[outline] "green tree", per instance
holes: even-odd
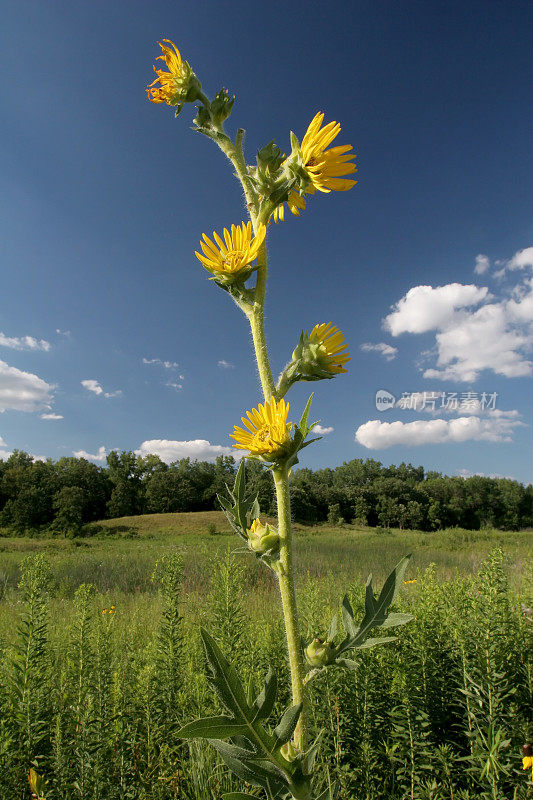
[[[56,516],[53,525],[63,532],[65,536],[69,533],[74,534],[80,532],[83,522],[83,513],[85,506],[85,497],[83,489],[76,486],[64,486],[55,494],[53,503]]]

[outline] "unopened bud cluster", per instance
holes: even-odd
[[[317,668],[325,667],[330,664],[335,660],[336,650],[335,646],[332,642],[326,641],[316,636],[312,641],[305,649],[305,657],[310,666]]]
[[[248,538],[248,545],[250,549],[259,555],[273,554],[279,550],[279,536],[275,528],[267,524],[263,525],[257,517],[253,522],[247,532]]]

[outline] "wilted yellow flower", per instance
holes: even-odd
[[[312,183],[312,188],[327,193],[332,190],[345,191],[353,187],[357,181],[340,177],[357,171],[355,165],[349,162],[355,157],[351,145],[338,146],[326,149],[336,137],[341,129],[340,124],[333,121],[321,128],[324,117],[323,112],[318,112],[312,120],[302,141],[300,149],[304,166]]]
[[[304,210],[306,206],[306,201],[304,197],[300,196],[297,192],[291,191],[286,202],[291,213],[296,216],[300,216],[300,210]],[[284,203],[282,203],[274,209],[273,216],[276,225],[280,221],[284,221],[284,215],[285,211],[284,207]]]
[[[157,60],[163,60],[170,71],[159,70],[153,67],[157,77],[147,89],[148,97],[152,103],[166,103],[171,106],[177,106],[182,104],[186,101],[192,102],[196,99],[200,84],[188,62],[182,60],[181,55],[176,46],[172,41],[164,39],[171,47],[166,46],[160,42],[158,42],[164,54],[157,56]],[[155,86],[158,82],[160,86]]]
[[[333,373],[345,373],[348,371],[343,367],[350,359],[349,353],[346,349],[347,345],[342,332],[330,322],[315,325],[310,334],[309,340],[310,346],[317,345],[316,358],[320,366],[328,372]]]
[[[252,229],[250,221],[246,225],[243,221],[241,226],[231,225],[231,233],[225,228],[223,232],[224,240],[214,231],[213,236],[216,244],[204,233],[200,244],[204,255],[194,251],[197,257],[206,269],[218,279],[230,281],[249,275],[252,269],[251,264],[257,258],[258,252],[265,238],[267,228],[261,224],[256,235],[252,240]]]
[[[262,456],[267,460],[273,461],[283,452],[284,446],[291,440],[290,433],[293,423],[286,423],[289,407],[282,398],[278,403],[273,396],[270,401],[266,401],[264,405],[259,404],[257,409],[247,412],[247,417],[241,418],[246,429],[234,425],[235,433],[230,435],[237,442],[232,446],[237,449],[248,450],[250,454]]]

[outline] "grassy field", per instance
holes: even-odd
[[[214,713],[217,706],[205,682],[198,626],[204,625],[236,659],[243,679],[258,688],[269,663],[277,669],[282,687],[286,686],[287,664],[277,589],[270,573],[247,552],[242,553],[221,512],[151,515],[104,521],[99,535],[81,539],[0,537],[0,799],[13,800],[29,798],[25,774],[33,761],[48,781],[46,800],[216,800],[225,791],[242,789],[207,746],[183,743],[174,736],[179,727],[196,716]],[[356,673],[332,672],[317,681],[313,695],[315,731],[326,729],[320,771],[338,782],[338,800],[464,800],[475,798],[524,800],[533,797],[531,780],[520,769],[520,747],[533,733],[533,625],[527,611],[533,604],[533,532],[451,530],[432,533],[322,526],[296,526],[296,560],[303,634],[308,638],[325,631],[346,590],[358,611],[362,608],[362,587],[370,571],[377,585],[405,553],[414,553],[398,608],[414,614],[415,620],[400,631],[397,642],[360,654]],[[290,699],[283,688],[277,714]]]

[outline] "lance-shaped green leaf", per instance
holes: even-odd
[[[278,766],[271,761],[259,758],[257,752],[245,749],[224,741],[210,740],[210,744],[217,750],[228,767],[240,778],[253,785],[265,788],[272,787],[276,792],[285,791],[290,788],[290,780]]]
[[[201,628],[201,635],[204,647],[206,659],[212,673],[207,676],[209,682],[213,687],[228,710],[233,713],[238,721],[246,721],[249,714],[249,708],[243,688],[235,669],[227,660],[211,635]]]
[[[250,526],[253,519],[259,517],[259,505],[257,497],[246,497],[245,488],[245,460],[242,459],[235,478],[233,489],[227,488],[229,499],[221,495],[216,496],[233,530],[242,538],[247,540],[247,530]]]
[[[289,707],[284,713],[280,722],[274,731],[275,743],[275,747],[280,747],[289,741],[292,737],[296,728],[303,707],[303,703],[299,703],[299,704]]]
[[[238,776],[249,783],[266,789],[273,797],[283,799],[289,791],[293,797],[309,798],[308,778],[302,775],[297,761],[288,763],[280,753],[280,749],[293,735],[302,705],[289,707],[273,733],[263,727],[262,720],[267,719],[273,709],[276,697],[277,681],[273,671],[269,670],[262,690],[252,703],[251,685],[247,696],[235,669],[228,661],[213,638],[205,630],[201,630],[207,664],[209,669],[208,680],[230,714],[201,719],[187,724],[178,732],[178,736],[206,738],[217,750],[229,768]]]
[[[270,666],[265,680],[263,689],[253,703],[252,709],[254,713],[253,721],[260,720],[266,720],[272,712],[275,702],[277,691],[277,678],[275,673]]]
[[[365,596],[365,612],[361,623],[357,626],[354,619],[354,614],[349,599],[345,596],[342,603],[342,617],[346,633],[346,637],[338,647],[336,652],[337,656],[350,649],[359,649],[366,643],[366,648],[394,640],[389,637],[385,638],[369,639],[371,631],[375,628],[392,627],[409,621],[408,615],[398,615],[393,621],[386,625],[389,609],[397,596],[402,582],[405,571],[411,557],[410,554],[401,560],[388,577],[377,599],[374,595],[371,576],[367,582]]]
[[[249,731],[247,724],[236,722],[233,718],[225,716],[215,716],[198,719],[183,726],[179,732],[180,737],[185,738],[193,738],[224,739],[245,734]]]

